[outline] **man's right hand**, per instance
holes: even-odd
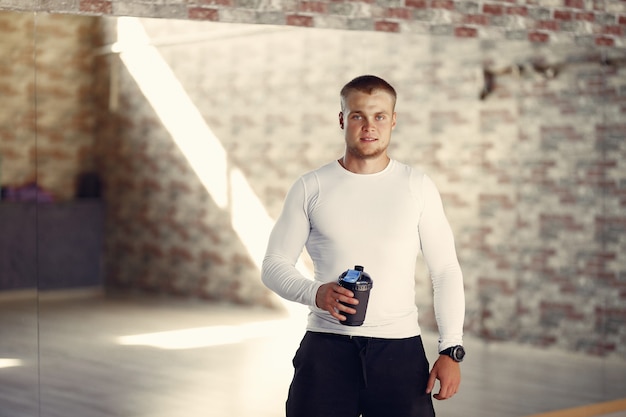
[[[316,295],[316,303],[317,307],[329,312],[334,317],[341,321],[347,320],[345,316],[340,313],[343,312],[350,314],[355,314],[356,310],[340,303],[343,302],[353,305],[358,305],[358,300],[354,296],[353,292],[333,282],[321,285],[319,288]]]

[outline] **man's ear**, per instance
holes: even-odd
[[[392,116],[392,131],[395,127],[397,122],[396,113],[395,111]]]
[[[344,128],[344,125],[343,112],[339,112],[339,123],[340,127],[343,131]]]

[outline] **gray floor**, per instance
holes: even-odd
[[[0,301],[0,417],[180,417],[184,416],[281,417],[286,393],[291,376],[291,360],[303,332],[304,322],[300,312],[292,316],[267,310],[201,302],[140,297],[100,297],[94,298]],[[488,344],[466,337],[468,357],[462,368],[463,380],[460,392],[454,399],[435,403],[439,417],[519,417],[618,399],[626,398],[626,360],[602,359],[508,344]],[[436,336],[428,333],[424,338],[429,355],[436,356]],[[21,361],[19,366],[2,366],[8,359]],[[621,411],[605,416],[624,417],[626,412]]]

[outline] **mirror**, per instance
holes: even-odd
[[[38,250],[37,231],[38,208],[35,202],[32,184],[37,174],[37,139],[35,87],[36,83],[35,50],[35,15],[29,14],[0,13],[0,25],[2,33],[0,40],[0,94],[2,98],[2,111],[0,115],[0,185],[18,184],[24,187],[3,187],[0,203],[0,387],[0,410],[8,415],[36,415],[39,408],[38,361],[38,317],[37,282],[38,270],[36,261]]]
[[[257,276],[268,230],[281,208],[286,189],[299,175],[336,157],[343,149],[337,119],[339,89],[351,76],[375,72],[392,81],[399,93],[398,122],[390,152],[397,158],[424,169],[439,187],[455,234],[466,283],[468,351],[481,352],[467,366],[469,388],[487,374],[517,396],[506,397],[504,407],[526,416],[555,405],[526,386],[525,395],[505,376],[519,368],[494,367],[492,359],[511,364],[506,355],[513,351],[525,369],[544,368],[537,376],[547,385],[574,388],[566,368],[592,373],[591,385],[583,387],[589,403],[623,397],[623,297],[617,294],[622,271],[620,189],[624,182],[623,51],[567,44],[558,47],[513,40],[451,39],[447,37],[151,19],[114,18],[3,12],[0,16],[12,37],[0,37],[6,55],[0,79],[3,90],[16,93],[2,122],[0,182],[9,187],[23,186],[36,177],[40,196],[54,202],[0,202],[2,229],[0,316],[0,384],[0,409],[22,414],[105,416],[197,414],[279,416],[291,376],[290,362],[304,328],[301,310],[282,304],[261,285]],[[429,354],[434,350],[432,299],[426,268],[420,263],[417,283],[421,325],[427,333]],[[453,401],[436,404],[448,416],[460,415],[468,406],[482,407],[486,399],[470,389]],[[563,407],[575,406],[564,392],[550,392]],[[22,203],[29,208],[14,210],[23,220],[9,222],[8,210]],[[504,415],[496,406],[482,415]]]

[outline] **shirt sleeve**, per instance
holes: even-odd
[[[451,346],[462,344],[463,328],[465,312],[465,302],[462,272],[457,257],[452,230],[446,217],[440,195],[434,183],[428,176],[424,175],[422,182],[422,193],[424,204],[423,210],[419,225],[420,241],[424,258],[430,273],[433,286],[435,316],[439,331],[439,351]]]
[[[311,306],[316,306],[316,295],[321,283],[308,278],[298,271],[296,264],[301,254],[310,232],[310,225],[306,208],[306,190],[302,178],[292,186],[286,197],[282,211],[274,226],[270,235],[266,252],[262,266],[261,277],[264,284],[278,295],[288,300]]]

